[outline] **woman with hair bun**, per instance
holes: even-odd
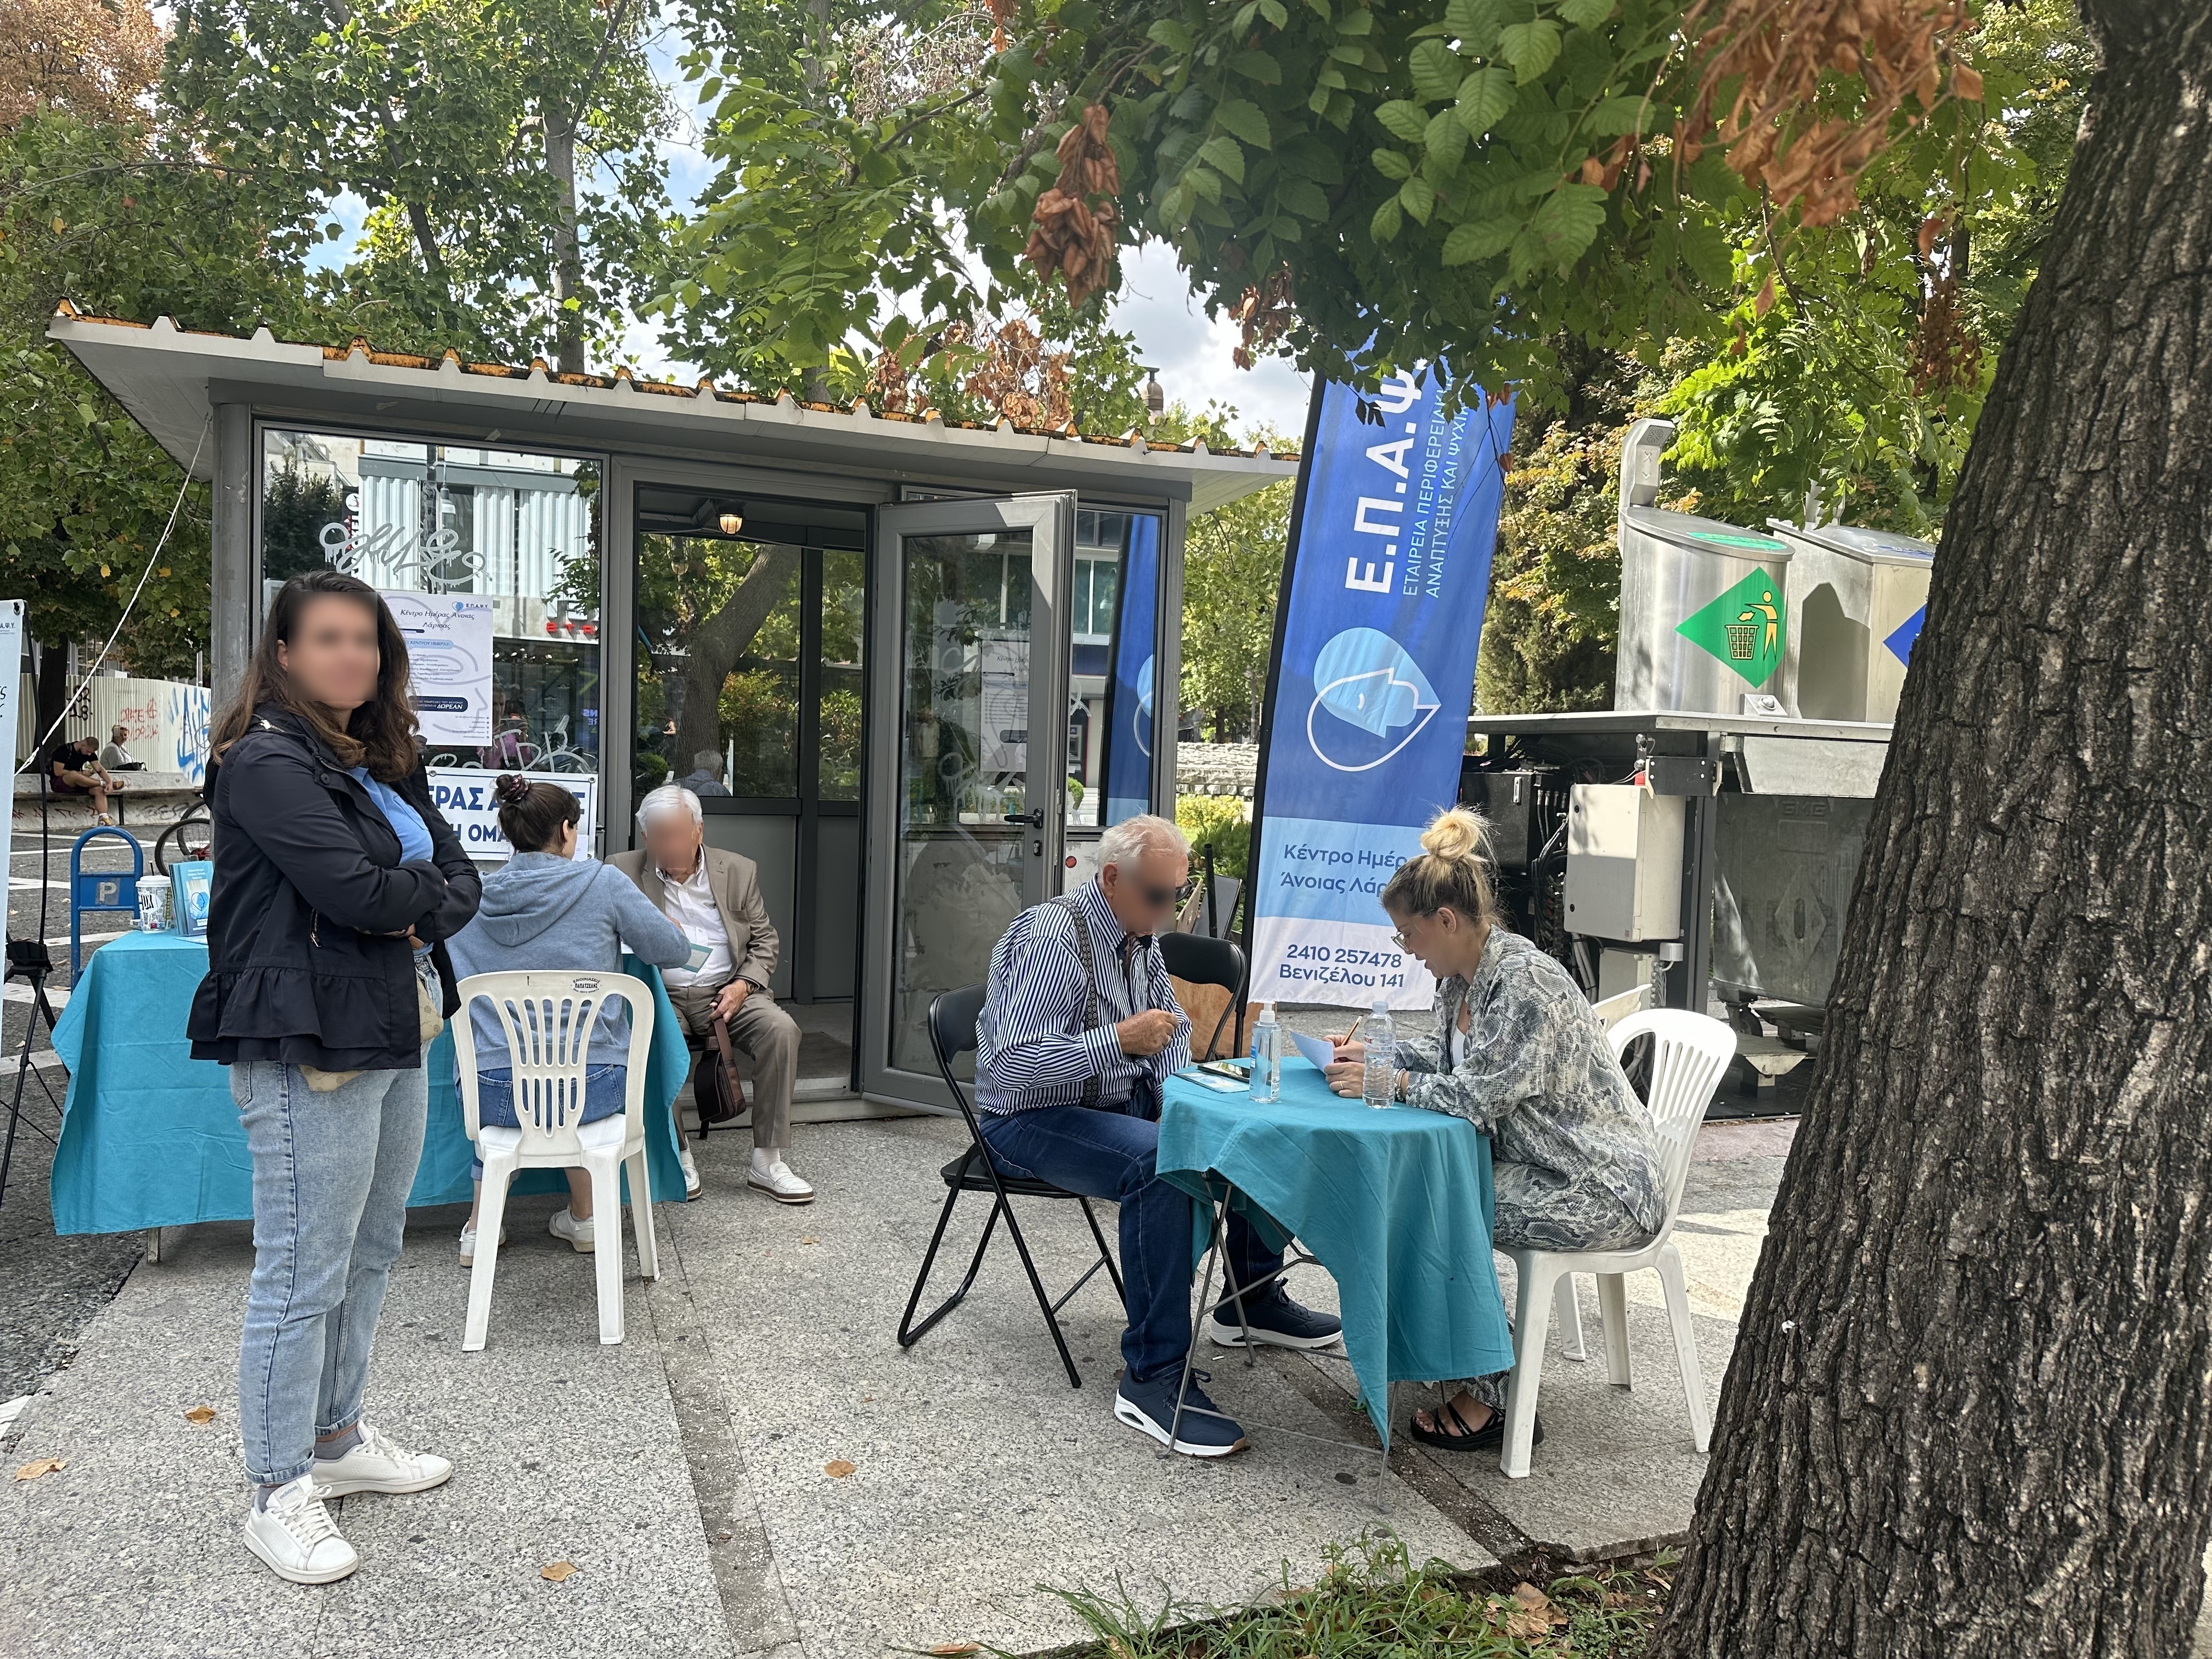
[[[624,949],[664,969],[689,961],[690,943],[624,876],[578,850],[579,802],[566,787],[510,774],[499,776],[494,788],[501,830],[514,852],[507,864],[484,878],[481,904],[473,921],[449,942],[453,963],[459,975],[538,969],[620,970]],[[617,999],[599,1016],[589,1042],[582,1122],[592,1121],[621,1111],[625,1104],[629,1028],[627,1008]],[[480,1122],[491,1126],[516,1127],[505,1035],[493,1010],[480,1003],[474,1011]],[[551,1217],[548,1231],[584,1254],[596,1249],[589,1174],[570,1169],[568,1205]],[[477,1242],[477,1216],[475,1206],[460,1237],[460,1261],[471,1265]]]
[[[1481,818],[1456,806],[1435,817],[1420,839],[1424,852],[1401,865],[1380,896],[1402,946],[1438,980],[1435,1034],[1398,1044],[1394,1096],[1413,1106],[1465,1118],[1492,1138],[1496,1244],[1565,1252],[1638,1248],[1657,1235],[1665,1211],[1658,1134],[1647,1109],[1631,1087],[1580,988],[1559,962],[1502,926],[1493,898]],[[1414,1413],[1413,1434],[1425,1443],[1449,1449],[1497,1449],[1503,1437],[1505,1373],[1443,1383],[1443,1407]],[[1361,1095],[1364,1045],[1340,1040],[1327,1079],[1338,1095]]]

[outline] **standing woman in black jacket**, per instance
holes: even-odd
[[[331,569],[292,577],[277,592],[240,693],[216,725],[207,792],[215,830],[209,960],[189,1020],[194,1057],[228,1064],[253,1160],[255,1258],[241,1343],[240,1425],[255,1496],[244,1525],[246,1546],[283,1578],[325,1583],[352,1572],[358,1559],[328,1514],[324,1499],[356,1492],[420,1492],[450,1477],[449,1462],[397,1446],[361,1418],[369,1352],[424,1138],[427,1099],[424,1048],[459,1004],[444,941],[474,915],[481,887],[473,866],[432,802],[419,754],[404,636],[374,588]]]

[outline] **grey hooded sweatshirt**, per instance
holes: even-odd
[[[628,877],[595,860],[534,852],[519,854],[483,879],[482,901],[473,919],[447,942],[457,978],[483,973],[544,969],[619,972],[624,946],[641,959],[664,968],[680,966],[690,959],[690,939],[651,903]],[[591,1065],[623,1065],[628,1058],[630,1024],[623,1002],[617,999],[595,1023],[587,1060]],[[489,1005],[478,1004],[473,1015],[480,1071],[509,1066],[505,1036]]]

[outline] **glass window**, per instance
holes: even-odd
[[[359,577],[384,592],[410,640],[410,669],[434,790],[469,850],[493,860],[507,856],[481,773],[488,769],[552,773],[570,780],[586,805],[585,830],[594,829],[599,747],[599,464],[565,456],[275,428],[264,433],[261,523],[264,600],[287,577],[325,565]]]
[[[647,534],[638,537],[638,623],[647,645],[638,662],[635,786],[639,793],[672,779],[702,795],[791,799],[799,794],[798,727],[801,550],[795,545],[708,535]]]
[[[859,551],[826,550],[820,555],[823,563],[820,658],[819,748],[819,799],[858,802],[865,756],[862,749],[865,678],[862,654],[865,610],[865,559]]]

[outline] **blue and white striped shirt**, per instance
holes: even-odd
[[[1031,907],[1018,916],[992,952],[987,1000],[978,1022],[976,1100],[983,1112],[999,1115],[1082,1102],[1089,1079],[1098,1076],[1101,1106],[1127,1099],[1140,1078],[1163,1079],[1190,1063],[1190,1023],[1176,1002],[1157,942],[1126,933],[1094,878],[1072,894],[1087,922],[1097,985],[1097,1026],[1083,1031],[1086,983],[1067,908],[1052,902]],[[1160,1054],[1148,1057],[1127,1055],[1119,1048],[1115,1024],[1148,1007],[1167,1010],[1177,1017],[1177,1032]]]

